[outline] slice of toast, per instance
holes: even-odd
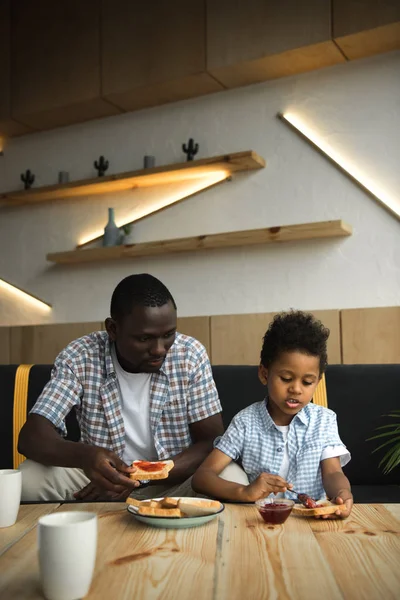
[[[174,518],[183,516],[182,512],[177,508],[163,508],[145,507],[141,506],[139,509],[138,514],[143,516],[147,516],[167,518]]]
[[[221,509],[221,503],[218,501],[203,499],[180,498],[178,502],[178,508],[188,516],[191,517],[201,516],[213,514],[217,512]]]
[[[140,501],[134,498],[129,497],[126,499],[126,503],[135,507],[138,508],[145,506],[150,507],[157,508],[161,508],[162,506],[162,502],[148,499],[150,500],[144,500]]]
[[[178,508],[178,500],[179,499],[175,498],[166,497],[161,500],[161,508]]]
[[[134,498],[128,497],[125,502],[129,505],[131,505],[138,508],[142,505],[142,502]]]
[[[173,468],[174,464],[173,460],[159,461],[145,461],[137,460],[132,463],[132,466],[137,468],[136,472],[132,473],[129,475],[132,480],[137,480],[141,481],[146,480],[153,480],[164,479],[168,477],[169,471]]]
[[[340,505],[332,503],[329,501],[323,501],[316,503],[319,505],[315,508],[307,508],[302,505],[295,504],[292,511],[292,514],[302,516],[311,517],[313,516],[328,515],[336,513],[338,510],[341,511],[347,510],[345,504]]]

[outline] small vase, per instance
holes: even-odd
[[[103,241],[103,246],[107,247],[119,245],[121,238],[121,234],[120,230],[117,226],[114,219],[114,209],[109,207],[108,212],[108,218],[109,216],[108,222],[104,230]]]

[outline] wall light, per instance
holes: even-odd
[[[297,115],[288,112],[283,114],[278,114],[279,118],[317,150],[370,196],[379,203],[400,221],[400,202],[393,199],[373,181],[362,173],[344,157],[334,149],[330,147],[316,131],[304,123]]]
[[[28,292],[27,292],[16,286],[8,282],[3,279],[0,279],[0,288],[12,293],[19,298],[35,306],[35,308],[39,308],[43,310],[50,311],[52,308],[52,306]]]
[[[117,223],[118,227],[123,227],[124,225],[136,222],[150,215],[160,211],[171,205],[188,198],[202,191],[218,184],[226,180],[230,177],[230,172],[223,170],[218,170],[198,175],[196,181],[191,181],[184,189],[177,193],[164,196],[148,204],[144,207],[139,207],[123,222]],[[81,248],[99,239],[103,236],[104,230],[100,230],[89,233],[82,237],[76,248]]]

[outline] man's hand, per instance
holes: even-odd
[[[272,493],[276,494],[281,492],[285,492],[294,487],[279,476],[266,473],[261,473],[253,482],[244,488],[243,495],[244,501],[248,502],[252,502],[266,497]]]
[[[114,501],[118,501],[122,502],[125,501],[132,491],[130,488],[125,488],[121,486],[121,492],[113,492],[98,488],[94,483],[91,482],[79,491],[74,493],[74,497],[79,501],[87,502]],[[139,485],[139,481],[135,483]]]
[[[352,509],[353,503],[353,496],[348,489],[339,490],[339,491],[335,498],[332,499],[332,502],[341,505],[346,504],[346,510],[339,510],[333,514],[329,515],[320,515],[315,518],[330,519],[338,517],[344,519],[349,516]]]
[[[81,466],[93,486],[88,489],[90,484],[78,493],[77,499],[93,499],[96,490],[102,493],[102,498],[108,492],[117,498],[121,497],[126,493],[125,499],[132,491],[140,485],[139,481],[134,481],[129,478],[129,474],[136,471],[136,467],[129,467],[113,452],[106,449],[88,445],[84,448]]]

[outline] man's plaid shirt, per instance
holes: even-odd
[[[123,457],[125,432],[119,389],[111,355],[111,343],[107,333],[99,331],[80,338],[70,343],[56,358],[51,377],[33,408],[31,412],[41,415],[51,421],[62,435],[66,435],[65,417],[75,406],[82,442],[112,450]],[[191,445],[189,424],[203,420],[222,411],[207,354],[202,344],[193,338],[178,333],[159,372],[152,375],[150,397],[150,425],[159,459],[164,460],[174,456]]]

